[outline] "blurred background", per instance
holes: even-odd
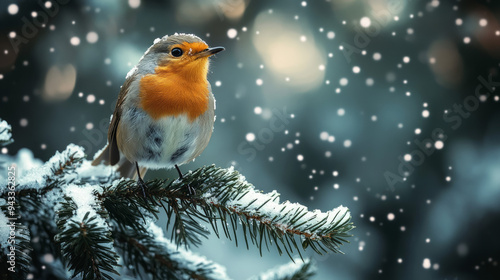
[[[209,77],[217,102],[215,131],[208,147],[196,161],[181,168],[185,171],[209,164],[225,167],[233,166],[258,188],[266,192],[277,189],[283,200],[297,201],[313,209],[329,210],[341,205],[349,207],[356,227],[349,243],[340,248],[347,254],[311,255],[318,265],[317,279],[499,279],[500,235],[500,104],[498,95],[500,46],[500,8],[497,1],[337,0],[306,1],[196,0],[174,1],[117,0],[99,1],[63,0],[33,1],[1,0],[0,8],[0,117],[12,124],[15,143],[1,149],[1,153],[14,155],[23,147],[30,148],[35,157],[45,161],[71,143],[82,145],[90,158],[105,145],[108,125],[120,87],[126,75],[156,38],[177,32],[197,34],[211,46],[223,46],[227,49],[212,59]],[[233,279],[243,279],[289,260],[272,250],[260,257],[257,249],[236,248],[231,241],[213,237],[195,251],[225,266]],[[148,172],[146,178],[177,178],[175,171]]]

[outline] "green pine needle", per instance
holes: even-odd
[[[116,279],[120,273],[133,274],[137,279],[150,275],[154,279],[228,279],[218,265],[200,258],[180,247],[197,246],[209,235],[208,226],[217,237],[223,236],[235,242],[236,246],[244,243],[246,248],[256,247],[262,255],[264,247],[268,250],[274,248],[280,255],[285,253],[293,260],[293,255],[298,254],[302,258],[302,251],[309,248],[319,254],[332,252],[341,253],[340,246],[347,241],[353,227],[348,209],[342,206],[327,212],[310,211],[304,206],[286,201],[280,204],[278,192],[264,194],[257,190],[236,171],[212,166],[202,167],[185,175],[182,181],[154,180],[147,182],[146,197],[143,196],[142,188],[134,181],[120,178],[108,166],[109,174],[103,176],[102,166],[92,167],[84,158],[83,148],[71,144],[64,152],[58,153],[43,166],[37,174],[16,187],[16,196],[21,223],[22,232],[17,234],[19,249],[17,264],[23,277],[31,272],[37,280],[49,272],[53,279],[64,279],[64,273],[55,263],[60,263],[76,277],[87,279]],[[308,261],[299,263],[295,274],[276,278],[281,279],[309,279],[312,275],[312,264]],[[158,229],[152,231],[153,223],[161,212],[165,213],[168,221],[165,227],[172,243],[163,237],[159,237]],[[56,260],[41,271],[40,258],[49,254]],[[34,231],[39,240],[29,245],[30,236]],[[1,268],[5,266],[6,254],[0,251]],[[196,195],[189,195],[187,184],[196,189]],[[1,275],[1,279],[16,279],[13,274]],[[7,197],[7,190],[0,190],[0,197]],[[122,260],[123,266],[118,263],[119,256]],[[101,175],[88,176],[93,172]],[[4,211],[7,205],[0,205]]]

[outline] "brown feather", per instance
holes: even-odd
[[[102,163],[106,165],[109,165],[109,145],[107,145],[104,150],[101,151],[101,152],[98,157],[94,159],[91,164],[94,166],[96,166]]]
[[[130,85],[135,78],[135,75],[132,75],[126,80],[124,84],[121,88],[111,122],[108,131],[109,155],[109,161],[110,165],[116,165],[120,160],[120,153],[118,148],[117,139],[116,135],[117,135],[119,127],[119,123],[121,118],[122,109],[122,105],[128,92]]]
[[[215,107],[215,101],[212,92],[210,84],[208,84],[209,94],[209,99],[208,110],[202,115],[199,118],[201,129],[197,138],[196,148],[193,154],[192,158],[185,162],[186,163],[191,161],[202,153],[207,146],[211,137],[214,125],[215,111],[214,113]]]
[[[124,101],[130,85],[134,79],[136,75],[131,75],[125,82],[120,91],[111,122],[108,131],[108,145],[101,153],[92,163],[93,166],[103,163],[106,165],[113,165],[117,164],[120,160],[120,153],[118,148],[117,139],[118,127],[120,122],[122,110],[122,105]]]

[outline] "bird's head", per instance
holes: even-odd
[[[214,47],[210,48],[204,41],[195,35],[185,34],[174,34],[176,35],[166,36],[156,41],[146,54],[144,58],[145,60],[148,55],[153,61],[156,66],[155,71],[157,73],[165,72],[168,73],[176,73],[180,75],[186,75],[186,78],[206,78],[209,64],[209,57],[225,49],[222,47]]]
[[[223,47],[209,48],[207,44],[197,36],[184,34],[177,34],[157,39],[154,43],[146,52],[132,72],[128,77],[140,77],[140,88],[139,95],[141,108],[147,112],[154,120],[162,117],[187,113],[189,119],[193,121],[209,109],[209,99],[210,87],[207,78],[209,63],[209,57],[223,50]]]

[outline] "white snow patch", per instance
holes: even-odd
[[[70,155],[74,154],[75,157],[82,158],[85,156],[83,148],[74,144],[70,144],[63,152],[58,152],[44,164],[41,160],[34,158],[32,151],[25,148],[19,150],[16,156],[0,155],[0,162],[4,162],[0,169],[0,185],[6,184],[7,166],[5,163],[16,166],[16,177],[17,183],[16,190],[18,191],[24,188],[39,188],[45,186],[47,177],[52,175],[51,168],[64,163]],[[90,161],[84,159],[81,164],[76,167],[75,171],[65,175],[62,179],[66,181],[74,180],[75,184],[82,179],[93,179],[97,177],[109,177],[116,172],[114,167],[102,165],[92,166]]]
[[[81,222],[88,211],[90,217],[97,217],[96,221],[98,221],[98,226],[107,227],[106,222],[98,215],[93,207],[98,204],[96,203],[94,192],[98,192],[102,190],[100,186],[90,184],[80,185],[71,184],[66,187],[65,191],[66,195],[72,199],[77,206],[76,213],[72,219],[77,222]]]
[[[85,156],[83,148],[74,144],[69,144],[66,149],[62,152],[57,152],[51,159],[41,166],[36,166],[30,169],[23,174],[23,176],[17,176],[17,178],[19,185],[15,190],[20,191],[24,185],[24,187],[32,187],[36,188],[41,187],[45,185],[46,177],[47,176],[52,173],[51,169],[54,165],[58,166],[66,161],[69,155],[73,155],[78,158],[82,158]],[[28,158],[33,157],[31,151],[24,149],[23,154],[21,154]],[[21,162],[24,158],[20,158]],[[20,163],[24,165],[24,162]]]
[[[13,156],[4,155],[0,155],[0,185],[6,185],[7,176],[7,168],[10,166],[15,166],[16,178],[17,182],[23,182],[30,170],[40,168],[44,163],[40,160],[35,158],[31,150],[23,148],[18,151],[17,155]]]
[[[84,160],[86,161],[83,161],[81,166],[76,169],[77,177],[75,178],[85,178],[108,177],[113,174],[116,173],[115,167],[101,164],[94,167],[90,161]]]
[[[111,231],[110,227],[104,218],[103,218],[96,212],[95,208],[101,207],[96,200],[96,193],[102,193],[102,187],[98,185],[92,185],[88,183],[84,185],[68,184],[64,190],[66,196],[70,197],[77,207],[76,212],[70,220],[79,223],[83,221],[86,214],[89,213],[89,217],[94,217],[93,223],[96,223],[96,226],[107,229],[109,231]],[[113,241],[109,241],[111,242],[100,243],[100,246],[104,246],[111,250],[116,252],[113,246]],[[70,223],[66,222],[65,227],[63,231],[67,230]],[[56,209],[57,212],[60,209]]]

